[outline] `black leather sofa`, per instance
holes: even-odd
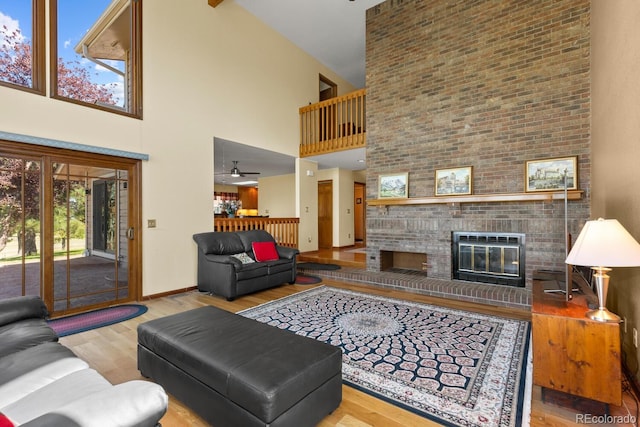
[[[224,297],[230,301],[239,296],[288,283],[293,284],[296,279],[297,270],[296,257],[299,253],[298,249],[280,246],[276,244],[275,240],[271,234],[263,230],[250,230],[234,232],[206,232],[193,235],[198,248],[197,273],[197,285],[199,290]],[[253,242],[274,242],[279,259],[263,262],[257,262],[252,246]]]
[[[39,427],[78,427],[121,426],[152,427],[157,425],[167,409],[168,397],[162,387],[149,381],[135,380],[113,385],[70,350],[58,342],[58,336],[47,324],[48,311],[42,300],[34,295],[0,300],[0,425]]]

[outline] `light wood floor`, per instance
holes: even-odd
[[[145,301],[149,309],[144,315],[118,324],[62,338],[61,341],[113,383],[118,383],[133,379],[142,379],[137,368],[136,352],[137,338],[136,325],[146,321],[206,305],[213,305],[234,312],[308,289],[313,286],[285,285],[280,287],[239,298],[231,302],[194,291]],[[343,386],[343,399],[340,407],[321,422],[320,426],[356,427],[379,426],[389,427],[422,426],[433,426],[438,424],[356,390],[348,386]],[[453,300],[445,300],[411,293],[333,281],[324,279],[323,284],[414,301],[423,302],[519,319],[530,320],[530,313],[522,310],[486,306]],[[540,397],[540,390],[534,386],[532,404],[532,426],[577,426],[574,411],[543,403]],[[169,410],[161,422],[164,427],[192,426],[197,427],[209,425],[184,405],[170,396]],[[612,408],[612,414],[627,414],[627,408]],[[635,414],[635,403],[627,395],[625,401]]]

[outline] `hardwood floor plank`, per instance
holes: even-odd
[[[231,302],[195,291],[144,301],[149,310],[140,316],[118,324],[62,338],[61,342],[70,348],[114,384],[134,379],[144,379],[137,369],[137,326],[143,322],[206,305],[211,305],[235,312],[321,285],[284,285],[279,287],[239,298]],[[343,389],[343,400],[339,408],[318,424],[322,427],[361,427],[376,426],[393,427],[416,426],[435,426],[439,424],[345,385]],[[323,285],[332,286],[396,298],[523,320],[530,320],[530,312],[524,310],[495,307],[455,300],[450,300],[395,290],[325,279]],[[532,404],[532,426],[577,426],[574,412],[542,402],[539,391],[534,386]],[[209,425],[180,401],[170,397],[169,409],[162,421],[163,426],[179,427],[183,426],[198,427]],[[615,413],[620,413],[624,408],[614,408]]]

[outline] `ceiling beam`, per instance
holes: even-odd
[[[213,7],[215,8],[217,6],[221,3],[222,3],[223,0],[208,0],[208,4]]]

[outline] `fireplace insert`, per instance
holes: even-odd
[[[525,235],[520,233],[461,232],[456,231],[452,233],[452,275],[453,279],[519,287],[525,287]]]

